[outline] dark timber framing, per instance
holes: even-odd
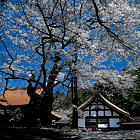
[[[99,128],[104,129],[115,130],[121,128],[115,123],[118,122],[122,119],[124,119],[128,122],[132,122],[134,121],[130,116],[130,114],[121,109],[110,102],[106,99],[97,91],[96,91],[94,95],[92,97],[79,107],[77,108],[83,110],[85,113],[86,111],[85,123],[85,127],[88,128],[92,128],[92,130],[97,130]],[[67,115],[70,116],[70,115],[71,114]],[[103,125],[100,125],[101,124]],[[104,127],[105,126],[107,127]]]
[[[85,109],[88,107],[86,106],[82,109],[85,111],[89,111],[89,117],[88,115],[85,119],[85,126],[88,127],[92,127],[96,126],[96,128],[98,128],[98,124],[107,124],[109,129],[113,128],[114,127],[110,127],[110,119],[113,118],[119,118],[120,121],[121,119],[121,114],[115,111],[113,111],[113,109],[106,105],[99,97],[95,97],[92,101],[93,102],[90,102],[88,106],[89,106],[89,109]],[[103,106],[103,108],[95,108],[91,109],[92,107],[93,104],[95,107],[98,106]],[[92,111],[96,112],[96,116],[90,115],[93,113],[91,113]],[[99,111],[103,111],[103,115],[101,116],[99,116]],[[111,114],[108,116],[107,117],[106,111],[110,111]],[[120,114],[117,116],[113,115],[113,112]],[[108,108],[105,107],[107,106]],[[94,120],[95,122],[92,121]]]

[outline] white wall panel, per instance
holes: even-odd
[[[85,110],[89,110],[89,106],[84,109]]]
[[[84,111],[84,114],[86,114],[86,116],[89,116],[89,111]]]
[[[109,111],[105,110],[105,116],[111,116],[111,111]]]
[[[106,109],[111,109],[106,106],[105,107],[105,108]]]
[[[78,119],[78,127],[85,127],[85,119]]]
[[[120,119],[118,118],[111,118],[109,119],[110,125],[110,127],[119,127],[120,125],[115,124],[118,122],[119,122]]]
[[[113,116],[119,116],[119,114],[113,111]]]
[[[91,110],[95,108],[95,105],[92,105],[91,108]]]
[[[91,116],[96,116],[96,111],[91,111]]]
[[[98,102],[98,104],[102,104],[102,102]]]
[[[108,124],[98,124],[98,128],[108,128]]]
[[[100,110],[101,109],[104,109],[104,106],[103,105],[99,105]]]
[[[104,116],[104,111],[99,111],[98,114],[98,116]]]

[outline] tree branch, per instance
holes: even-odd
[[[120,39],[118,35],[117,35],[108,28],[108,27],[104,25],[100,18],[99,14],[98,10],[99,12],[99,10],[96,4],[95,0],[92,0],[96,13],[97,21],[103,28],[104,26],[104,28],[108,33],[110,36],[114,38],[127,49],[132,50],[134,53],[134,50],[130,47],[125,45],[124,41],[121,39]]]
[[[27,20],[31,27],[35,28],[36,29],[40,32],[44,34],[48,34],[47,33],[42,31],[38,28],[32,25],[32,24],[28,18],[23,8],[23,6],[21,6],[26,19],[27,19]]]
[[[42,49],[43,59],[43,63],[41,67],[42,67],[43,74],[44,76],[43,85],[44,89],[46,85],[46,74],[45,65],[46,61],[45,52],[45,47],[44,49],[45,45],[44,47],[44,42],[43,42],[45,38],[42,37]]]
[[[45,16],[43,12],[41,7],[40,6],[38,2],[38,0],[37,1],[37,6],[39,9],[43,17],[44,21],[49,33],[49,36],[51,39],[52,35],[52,34],[50,29],[45,19]]]
[[[7,80],[11,79],[15,79],[19,80],[17,79],[23,80],[29,82],[33,82],[38,83],[42,88],[43,86],[44,85],[40,82],[34,79],[28,79],[24,77],[20,77],[16,76],[18,77],[15,76],[14,78],[12,74],[6,72],[0,71],[0,72],[10,76],[12,77],[8,77],[4,79]]]
[[[4,46],[6,50],[6,51],[11,59],[10,66],[9,64],[9,68],[12,72],[14,77],[14,71],[11,67],[12,64],[14,60],[10,53],[9,52],[5,44],[2,40],[1,38],[1,41]]]

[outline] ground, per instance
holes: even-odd
[[[0,131],[1,137],[0,139],[3,140],[40,140],[70,140],[68,139],[77,140],[129,140],[140,140],[140,130],[118,131],[114,131],[104,132],[99,131],[91,132],[81,132],[78,130],[73,130],[69,131],[57,129],[39,128],[29,128],[31,129],[27,128],[8,128],[6,129],[1,129]]]

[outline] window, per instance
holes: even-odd
[[[119,114],[113,111],[113,116],[119,116]]]
[[[96,111],[91,111],[91,116],[96,116]]]
[[[104,116],[104,111],[98,111],[98,116]]]
[[[89,116],[89,111],[84,111],[85,115],[88,116]]]
[[[96,119],[87,119],[87,122],[90,123],[95,123],[96,121]]]
[[[106,118],[104,119],[98,119],[98,123],[107,123],[108,122]]]
[[[111,116],[111,111],[105,111],[105,116]]]
[[[86,119],[86,125],[92,125],[97,124],[97,123],[96,119]]]
[[[116,123],[120,121],[120,119],[118,118],[111,118],[109,119],[110,123],[110,127],[118,127],[121,126]]]

